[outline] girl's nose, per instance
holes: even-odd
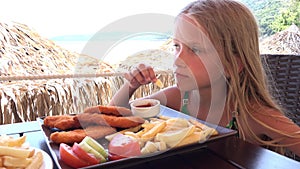
[[[177,67],[185,67],[186,65],[184,61],[184,56],[185,58],[186,52],[185,47],[181,47],[180,50],[176,51],[175,53],[175,57],[174,66]]]

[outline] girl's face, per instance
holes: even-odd
[[[175,51],[175,60],[174,64],[175,68],[175,74],[177,85],[180,89],[184,91],[195,90],[195,89],[199,90],[208,88],[210,89],[213,83],[216,83],[223,75],[223,68],[221,62],[217,53],[214,47],[211,43],[205,32],[202,28],[192,17],[186,15],[182,15],[177,18],[175,25],[174,43]]]

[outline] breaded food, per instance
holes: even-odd
[[[78,120],[73,116],[73,117],[68,120],[62,120],[56,123],[54,127],[59,129],[61,130],[65,130],[74,129],[81,128],[81,126]]]
[[[55,116],[48,116],[44,118],[44,125],[51,128],[54,128],[56,122],[57,123],[59,121],[64,120],[68,120],[73,118],[68,115],[57,115]]]
[[[126,128],[135,127],[143,123],[144,123],[145,120],[143,118],[136,116],[119,117],[115,116],[108,115],[102,114],[92,113],[94,114],[88,113],[82,113],[76,115],[77,120],[83,125],[86,126],[90,124],[104,125],[119,128]]]
[[[108,126],[90,126],[86,128],[83,130],[87,133],[85,134],[95,139],[97,139],[105,137],[107,135],[109,135],[117,132],[116,128]]]
[[[55,116],[49,116],[45,117],[44,121],[44,125],[51,128],[57,128],[61,130],[75,129],[80,128],[81,128],[81,126],[79,122],[76,118],[73,118],[76,116],[68,115],[57,115]]]
[[[144,119],[138,116],[119,117],[117,117],[106,115],[102,115],[102,117],[110,126],[120,128],[128,128],[135,127],[139,125],[144,123],[145,121]]]
[[[123,107],[113,106],[109,106],[97,105],[99,106],[94,106],[86,108],[84,111],[84,113],[93,113],[104,114],[118,116],[131,116],[133,115],[131,110],[127,108]]]
[[[103,126],[99,125],[100,126],[90,126],[84,129],[77,129],[68,131],[64,131],[51,133],[50,138],[50,140],[57,144],[62,143],[71,144],[75,142],[80,142],[87,136],[89,136],[95,139],[99,139],[106,136],[107,135],[112,134],[116,132],[116,129],[112,127],[107,126]]]
[[[74,130],[68,131],[64,131],[51,133],[50,138],[50,140],[57,144],[62,143],[70,144],[75,142],[79,142],[83,140],[86,135],[85,131],[82,129],[76,129]]]

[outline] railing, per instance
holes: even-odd
[[[0,77],[0,124],[8,124],[18,122],[22,122],[35,120],[37,117],[76,113],[82,112],[86,107],[96,105],[107,105],[114,94],[124,83],[123,73],[105,73],[103,74],[84,74],[46,75],[18,76]],[[137,90],[132,98],[143,97],[159,90],[158,86],[151,84],[142,87]],[[169,71],[158,71],[159,78],[163,83],[164,87],[173,85],[174,81],[173,74]]]

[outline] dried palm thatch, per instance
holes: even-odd
[[[23,24],[11,22],[0,22],[0,120],[0,124],[4,124],[34,120],[38,117],[82,112],[87,106],[102,104],[108,104],[112,96],[123,83],[122,72],[115,72],[110,65],[94,58],[90,56],[81,55],[62,48],[51,41],[42,37],[32,29]],[[143,87],[136,92],[133,98],[141,97],[152,93],[159,90],[155,85],[150,84]],[[166,72],[161,71],[160,78],[166,87],[174,84],[173,75]],[[80,74],[74,74],[74,72],[80,72]],[[128,71],[129,67],[123,71]],[[121,64],[120,67],[126,67]]]
[[[283,31],[277,33],[273,35],[262,40],[260,44],[260,50],[261,54],[300,54],[300,29],[294,24],[290,26],[290,27]]]
[[[23,76],[32,75],[69,74],[74,72],[74,68],[79,71],[83,71],[87,73],[95,73],[95,69],[101,67],[100,71],[104,72],[109,71],[110,65],[100,61],[90,56],[83,55],[73,52],[71,52],[57,45],[52,41],[48,39],[41,37],[38,33],[31,29],[26,25],[14,22],[0,22],[0,56],[1,60],[0,65],[0,76],[25,75]],[[90,72],[86,71],[90,69]]]

